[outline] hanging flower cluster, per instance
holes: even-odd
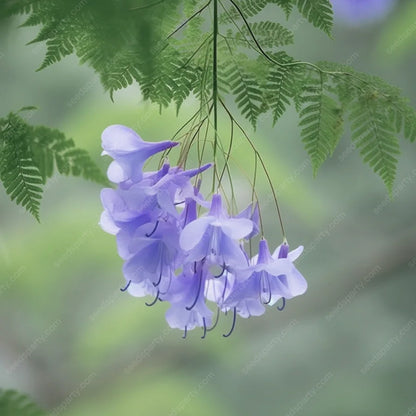
[[[106,232],[116,235],[119,256],[124,260],[123,272],[126,280],[125,288],[120,289],[137,297],[152,296],[154,300],[146,305],[152,306],[158,301],[167,301],[171,305],[165,316],[170,327],[184,330],[184,338],[188,330],[198,327],[203,328],[203,338],[209,329],[215,326],[214,311],[233,314],[231,331],[223,336],[231,335],[237,314],[244,318],[262,315],[266,305],[273,305],[280,300],[282,310],[286,300],[302,294],[307,290],[307,282],[292,263],[303,251],[302,245],[290,253],[286,240],[271,255],[266,239],[260,239],[258,255],[250,259],[245,249],[245,244],[259,233],[259,212],[257,204],[253,204],[235,217],[228,214],[220,193],[213,194],[210,201],[206,200],[191,180],[210,168],[209,164],[188,171],[177,166],[172,168],[167,162],[156,172],[143,172],[143,167],[147,159],[156,153],[165,151],[179,144],[169,141],[152,143],[143,141],[133,130],[121,125],[112,125],[105,129],[102,135],[103,154],[110,156],[114,159],[107,170],[108,178],[117,185],[117,189],[106,188],[101,191],[101,198],[104,209],[99,223]]]

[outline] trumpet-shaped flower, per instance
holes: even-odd
[[[128,127],[121,125],[111,125],[104,130],[102,134],[102,146],[104,150],[101,154],[111,156],[114,160],[110,165],[107,172],[108,177],[112,182],[120,184],[125,183],[135,183],[139,181],[143,178],[143,174],[142,169],[144,164],[149,157],[157,153],[168,149],[177,145],[178,143],[169,141],[155,142],[149,142],[143,141],[137,133]]]
[[[204,327],[204,337],[208,326],[211,326],[213,312],[207,307],[204,295],[204,290],[205,284],[208,274],[208,270],[205,261],[201,261],[187,266],[179,276],[172,281],[171,287],[169,293],[162,299],[171,302],[171,308],[166,312],[166,319],[169,325],[173,328],[178,328],[184,330],[186,335],[187,331],[197,327]]]
[[[245,256],[238,243],[238,240],[242,239],[252,232],[254,226],[252,221],[246,218],[230,218],[227,214],[222,204],[221,196],[218,194],[214,194],[208,215],[201,217],[190,223],[182,230],[180,237],[180,247],[187,252],[187,261],[192,262],[199,261],[206,258],[213,263],[233,267],[237,267],[245,262]]]

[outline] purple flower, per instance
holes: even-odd
[[[205,258],[209,259],[212,263],[226,266],[237,267],[245,262],[245,257],[237,241],[242,239],[252,232],[253,228],[253,222],[246,218],[230,218],[223,207],[220,194],[214,194],[208,215],[201,217],[190,223],[182,230],[180,237],[180,247],[187,252],[187,261],[192,262],[199,261]]]
[[[251,204],[244,210],[239,214],[238,214],[236,218],[245,218],[250,219],[253,223],[253,229],[251,233],[244,238],[248,240],[249,240],[258,234],[260,230],[259,225],[260,220],[258,203],[254,204]]]
[[[289,252],[289,245],[285,242],[277,248],[273,254],[272,257],[281,264],[284,270],[284,274],[279,275],[279,279],[282,295],[286,300],[301,295],[307,291],[307,282],[301,273],[296,268],[293,263],[303,252],[303,246],[298,246],[294,251]],[[272,297],[270,303],[272,306],[280,297]]]
[[[176,209],[176,204],[183,201],[188,198],[192,198],[196,200],[201,204],[205,204],[204,200],[195,190],[190,181],[191,178],[209,168],[210,164],[205,165],[198,169],[184,171],[179,167],[170,168],[166,163],[158,172],[153,172],[144,176],[142,181],[132,185],[126,189],[123,188],[115,190],[110,188],[104,188],[101,192],[101,198],[103,206],[105,209],[101,217],[100,224],[104,230],[112,234],[116,234],[126,226],[136,228],[144,224],[157,221],[159,217],[167,216],[171,216],[176,218],[180,215]]]
[[[209,273],[205,261],[201,261],[185,266],[183,272],[173,280],[169,292],[163,299],[171,302],[171,307],[166,313],[166,319],[169,325],[173,328],[178,328],[185,331],[184,338],[188,330],[192,330],[196,327],[204,327],[204,338],[206,333],[207,327],[211,326],[213,312],[207,307],[204,295],[204,289],[206,280]]]
[[[133,130],[116,124],[107,128],[102,134],[104,153],[114,158],[108,170],[108,178],[118,185],[116,189],[106,188],[101,191],[101,199],[104,210],[99,223],[106,232],[116,235],[118,253],[124,261],[123,272],[127,284],[121,289],[136,297],[152,296],[154,300],[146,305],[151,306],[160,301],[167,301],[171,305],[166,314],[166,320],[171,327],[187,331],[199,327],[203,328],[203,339],[212,323],[213,312],[206,303],[211,302],[217,310],[226,313],[233,311],[232,326],[227,336],[233,331],[237,314],[243,317],[258,316],[264,313],[266,304],[272,305],[280,299],[288,299],[306,292],[307,282],[293,264],[302,251],[302,246],[290,253],[287,243],[281,244],[271,256],[265,239],[261,239],[258,255],[249,260],[243,245],[259,233],[260,214],[258,204],[253,203],[235,217],[230,216],[223,205],[221,195],[214,193],[211,202],[206,201],[200,191],[200,180],[195,186],[190,180],[209,168],[211,164],[189,170],[164,164],[157,172],[142,172],[145,161],[155,153],[166,150],[177,144],[172,142],[149,143],[143,141]],[[201,208],[208,209],[208,213],[198,216]]]
[[[143,177],[142,169],[145,162],[149,157],[157,153],[168,149],[179,144],[169,141],[155,142],[155,143],[143,141],[137,133],[128,127],[120,125],[111,125],[104,130],[102,134],[102,146],[104,150],[101,155],[110,155],[114,160],[110,165],[107,171],[107,175],[110,181],[120,184],[125,183],[135,183],[141,180]]]
[[[391,11],[397,0],[332,0],[334,12],[334,15],[347,22],[352,25],[360,25],[367,22],[381,19]]]
[[[232,308],[236,308],[237,313],[243,317],[262,314],[265,311],[263,305],[272,305],[282,298],[289,299],[304,293],[307,288],[307,283],[303,277],[293,264],[292,261],[302,253],[303,246],[288,254],[289,246],[285,243],[278,247],[273,255],[270,254],[267,241],[263,239],[259,244],[259,254],[252,259],[250,266],[235,272],[237,281],[231,293],[225,301],[223,306],[228,309]]]
[[[165,293],[169,288],[177,265],[179,232],[176,226],[165,222],[160,222],[151,229],[152,225],[141,227],[128,239],[125,248],[125,254],[130,254],[123,267],[123,272],[127,282],[138,284],[145,282],[146,287],[150,287],[149,283],[153,284],[161,294]]]

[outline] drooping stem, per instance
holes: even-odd
[[[215,192],[216,172],[216,159],[218,136],[218,91],[217,68],[217,49],[218,27],[218,0],[213,0],[213,55],[212,72],[213,78],[212,85],[213,91],[212,95],[213,101],[214,132],[214,141],[213,156],[214,162],[213,177],[213,181],[212,192]]]

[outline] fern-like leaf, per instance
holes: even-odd
[[[42,194],[42,189],[40,186],[43,182],[41,175],[38,168],[31,158],[31,153],[26,141],[26,138],[29,133],[29,128],[22,123],[10,121],[12,122],[7,123],[0,135],[1,150],[0,169],[0,178],[5,188],[7,194],[10,196],[11,200],[24,207],[39,221],[39,215],[40,201]]]
[[[295,95],[297,91],[297,87],[299,76],[299,71],[297,67],[293,66],[283,66],[273,65],[270,68],[264,88],[265,110],[271,109],[273,117],[273,126],[286,110],[287,106],[290,105],[290,101]],[[284,64],[292,61],[293,60],[284,53],[282,52],[272,56],[275,60]]]
[[[10,113],[8,117],[0,120],[0,178],[10,199],[25,208],[39,221],[39,215],[40,201],[46,180],[52,176],[55,165],[59,173],[69,175],[80,176],[103,184],[107,183],[105,177],[91,159],[86,151],[76,148],[74,142],[70,139],[65,138],[64,134],[55,129],[51,129],[41,126],[35,127],[27,124],[25,120],[17,114]]]
[[[311,23],[316,27],[322,30],[330,36],[332,28],[333,22],[333,13],[331,4],[329,0],[296,0],[296,4],[299,10],[304,17]]]
[[[255,129],[258,117],[261,112],[263,99],[261,93],[260,87],[255,76],[254,76],[252,72],[247,71],[245,65],[239,63],[237,58],[234,58],[229,64],[227,73],[228,83],[233,94],[236,103],[241,112],[250,122]],[[243,55],[239,58],[243,59]]]
[[[251,25],[251,29],[256,37],[257,41],[261,44],[263,48],[270,48],[286,45],[292,44],[294,39],[293,33],[280,24],[276,22],[266,21],[259,21],[261,22],[256,22]],[[246,37],[250,37],[249,31],[246,26],[244,26],[242,32]],[[240,33],[236,34],[239,35]]]
[[[268,0],[243,0],[238,2],[238,6],[241,12],[243,13],[245,17],[250,17],[255,16],[262,11],[269,2]],[[221,18],[221,22],[231,22],[235,20],[241,19],[240,13],[232,6],[225,15],[224,13]]]
[[[337,104],[324,90],[323,78],[314,81],[312,77],[310,84],[305,86],[304,93],[302,96],[303,107],[300,112],[301,137],[307,151],[311,159],[313,169],[315,174],[321,165],[333,152],[342,134],[342,126],[343,122],[341,109]]]
[[[275,3],[282,8],[286,15],[286,18],[289,18],[294,6],[295,0],[272,0],[273,3]]]
[[[6,390],[0,389],[0,416],[41,416],[46,415],[37,405],[33,403],[29,397],[18,392],[13,390]]]
[[[362,155],[364,162],[369,164],[373,168],[374,172],[380,175],[388,189],[391,193],[396,173],[397,163],[397,155],[400,153],[398,140],[395,134],[394,127],[385,116],[385,111],[375,97],[367,94],[354,102],[350,116],[352,135],[352,139]]]

